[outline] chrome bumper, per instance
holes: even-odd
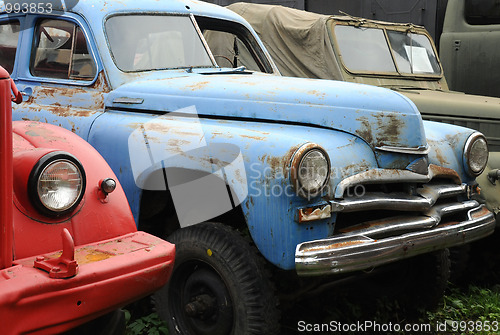
[[[467,212],[467,220],[460,222],[445,222],[437,224],[428,216],[421,216],[408,219],[395,218],[395,222],[385,225],[382,233],[384,237],[377,239],[376,235],[381,233],[380,226],[374,229],[370,228],[342,233],[331,238],[306,242],[299,244],[296,249],[295,258],[296,270],[299,275],[308,276],[348,272],[367,269],[384,264],[440,249],[462,245],[482,238],[492,233],[495,227],[495,219],[493,214],[487,210],[484,205],[479,205],[475,202],[468,202],[463,206],[475,207]],[[400,235],[387,237],[391,232],[395,234],[399,231]],[[420,227],[417,231],[413,231],[416,227]]]

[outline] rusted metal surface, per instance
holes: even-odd
[[[346,241],[335,243],[330,244],[323,247],[312,247],[308,249],[309,252],[322,251],[335,249],[344,248],[357,245],[359,244],[368,243],[370,242],[366,240],[354,240],[352,241]]]
[[[430,165],[429,166],[429,170],[432,175],[432,178],[442,178],[449,179],[458,185],[461,184],[461,179],[457,172],[454,170],[440,166],[432,164]]]
[[[441,148],[437,147],[434,151],[436,159],[439,165],[437,166],[441,166],[450,164],[449,158],[446,152],[443,152]]]
[[[326,206],[315,208],[310,208],[298,209],[298,219],[299,223],[313,221],[321,220],[323,219],[330,218],[332,209],[330,205],[324,205]]]
[[[456,171],[451,169],[442,167],[433,164],[429,164],[429,173],[425,175],[418,174],[407,170],[394,170],[374,169],[351,176],[342,180],[337,186],[335,190],[335,198],[342,198],[346,189],[356,185],[383,183],[395,183],[403,181],[408,182],[415,182],[426,183],[435,178],[443,178],[448,179],[459,185],[461,180]]]
[[[94,83],[88,86],[74,85],[62,85],[50,82],[35,85],[23,82],[19,84],[20,88],[26,93],[25,102],[14,109],[14,115],[18,115],[18,119],[34,121],[40,121],[57,125],[65,128],[84,138],[88,135],[89,130],[94,119],[104,112],[104,101],[106,94],[111,90],[104,71],[100,71],[98,74]]]
[[[64,117],[74,116],[81,117],[85,117],[90,116],[98,112],[102,112],[104,108],[104,94],[109,92],[109,88],[102,70],[93,85],[88,87],[72,86],[64,86],[47,84],[33,87],[33,92],[26,102],[29,104],[39,105],[35,111],[50,110],[52,114]]]
[[[365,222],[346,228],[339,230],[342,236],[349,236],[362,235],[372,238],[389,233],[395,234],[399,231],[401,232],[416,231],[424,229],[428,229],[438,225],[443,221],[447,222],[444,217],[452,214],[467,213],[471,210],[480,208],[476,201],[464,201],[433,206],[430,210],[421,212],[423,213],[412,218],[403,215],[377,220]]]
[[[376,116],[374,120],[369,120],[364,117],[358,119],[362,126],[356,131],[362,138],[367,139],[368,142],[373,142],[374,147],[380,147],[394,143],[402,136],[407,136],[402,134],[407,126],[404,121],[394,114],[384,115]],[[378,133],[378,135],[374,135],[374,131]]]
[[[411,211],[426,212],[428,216],[434,216],[438,218],[435,224],[439,222],[440,218],[444,213],[435,205],[441,198],[449,198],[455,196],[469,197],[468,190],[464,185],[434,184],[430,185],[423,185],[423,187],[416,189],[416,193],[412,194],[392,192],[388,193],[376,192],[368,192],[347,197],[342,200],[330,200],[327,205],[319,207],[308,207],[298,209],[298,222],[314,221],[330,217],[332,212],[345,212],[343,213],[382,210],[387,210],[413,212]],[[365,223],[359,226],[354,226],[342,230],[342,232],[350,232],[355,230],[367,228],[376,225],[387,225],[385,219],[377,223]],[[463,211],[468,208],[459,207],[456,211]],[[473,206],[478,206],[476,202]],[[431,215],[436,212],[440,213]],[[451,206],[447,204],[444,206]]]
[[[472,211],[471,210],[470,214],[469,214],[472,219],[478,219],[483,216],[488,214],[489,211],[488,210],[486,207],[483,207],[478,210]]]
[[[362,234],[355,234],[351,237],[340,234],[334,237],[324,240],[305,242],[297,246],[296,253],[296,259],[297,271],[299,275],[310,276],[354,271],[366,269],[391,262],[395,260],[415,256],[433,250],[435,244],[446,247],[450,247],[462,245],[490,235],[494,231],[495,223],[493,214],[486,210],[483,205],[469,212],[468,220],[460,222],[447,222],[429,229],[419,230],[401,235],[395,235],[374,240]],[[339,247],[338,243],[346,243],[345,246]],[[336,248],[331,248],[332,244]],[[383,249],[383,254],[379,251]]]

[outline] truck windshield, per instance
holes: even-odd
[[[110,49],[116,65],[121,71],[130,72],[181,68],[204,67],[215,67],[190,16],[154,15],[121,15],[111,17],[106,21],[105,28]]]
[[[342,61],[347,69],[351,72],[366,72],[384,74],[422,75],[426,76],[431,75],[441,75],[441,68],[429,38],[423,34],[376,28],[370,28],[341,25],[335,25],[334,30],[336,40]]]

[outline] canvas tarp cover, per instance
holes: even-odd
[[[328,32],[326,23],[330,16],[317,14],[281,6],[246,3],[235,3],[227,7],[243,17],[250,23],[262,40],[280,71],[282,75],[311,78],[332,79],[341,79],[340,70],[337,63]]]

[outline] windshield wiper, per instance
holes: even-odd
[[[248,71],[245,66],[238,66],[240,67],[229,69],[218,69],[220,70],[214,69],[214,71],[206,72],[201,72],[200,74],[206,75],[223,74],[251,74],[254,72],[252,71]]]

